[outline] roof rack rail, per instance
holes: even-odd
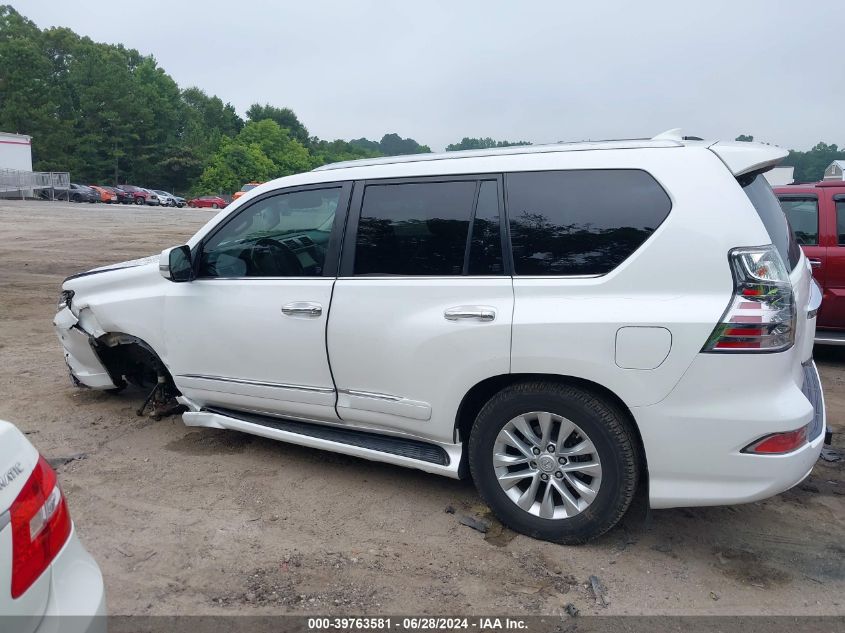
[[[597,150],[678,147],[684,144],[680,136],[662,137],[631,139],[571,142],[542,145],[516,146],[475,150],[470,150],[391,156],[337,162],[317,167],[312,171],[321,171],[348,168],[401,163],[511,155]]]

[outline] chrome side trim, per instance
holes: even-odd
[[[5,527],[9,524],[11,520],[10,511],[6,511],[6,512],[0,515],[0,532],[2,532]]]
[[[807,308],[807,317],[808,319],[816,317],[819,309],[822,303],[823,295],[819,285],[814,278],[811,278],[810,291],[810,296]]]
[[[178,378],[197,379],[238,384],[302,391],[321,393],[336,393],[333,388],[304,385],[298,385],[281,383],[254,381],[216,376],[191,374],[177,376]]]
[[[338,392],[353,396],[377,399],[391,401],[400,401],[404,398],[387,394],[345,389],[339,389]]]
[[[837,333],[828,333],[824,331],[817,331],[814,341],[815,344],[833,345],[840,346],[845,345],[845,335]]]

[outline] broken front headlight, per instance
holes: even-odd
[[[62,290],[58,299],[57,306],[57,310],[61,310],[66,307],[70,310],[72,297],[74,296],[74,291],[70,290]]]

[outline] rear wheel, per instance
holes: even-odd
[[[141,205],[145,204],[145,201],[143,197],[137,197],[135,200],[135,204],[137,205]]]
[[[469,442],[469,465],[478,491],[502,522],[518,532],[534,537],[566,544],[577,544],[598,537],[614,526],[622,517],[632,501],[638,480],[638,461],[637,448],[624,413],[614,404],[580,388],[548,382],[529,382],[505,388],[487,403],[477,417]]]

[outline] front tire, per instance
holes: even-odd
[[[143,197],[139,197],[135,199],[135,204],[140,206],[145,204],[145,201]]]
[[[615,404],[581,388],[552,382],[538,381],[517,384],[503,389],[484,406],[476,419],[469,441],[469,464],[473,479],[481,497],[505,525],[528,536],[564,544],[579,544],[598,537],[616,525],[630,506],[638,483],[639,461],[637,445],[624,412]]]

